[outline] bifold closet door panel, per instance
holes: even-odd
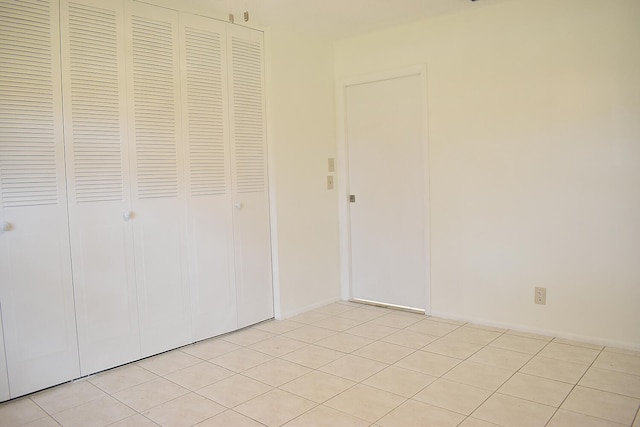
[[[17,0],[0,0],[0,160],[0,303],[11,398],[79,377],[80,373],[73,297],[65,177],[59,41],[59,6],[57,1]]]
[[[127,55],[129,130],[133,208],[132,218],[140,326],[142,357],[154,354],[192,342],[191,318],[186,243],[185,185],[182,152],[179,140],[181,136],[181,119],[178,23],[178,13],[173,11],[136,2],[126,2]]]
[[[188,14],[180,14],[180,31],[182,116],[187,198],[189,265],[191,291],[191,305],[194,335],[196,341],[237,329],[236,302],[233,263],[233,238],[228,116],[225,24],[219,21]]]
[[[237,26],[227,26],[227,46],[229,61],[229,95],[234,221],[235,266],[238,312],[238,327],[244,327],[273,317],[273,301],[271,259],[265,118],[263,38],[262,32]]]
[[[124,2],[120,0],[106,2],[99,0],[63,0],[61,5],[63,76],[66,151],[72,257],[81,368],[83,376],[141,358],[133,249],[129,166],[128,139],[126,124],[126,97]]]
[[[2,308],[0,305],[0,402],[10,399],[10,393],[6,360],[5,351],[2,322]]]
[[[239,199],[240,200],[234,220],[235,224],[236,281],[238,305],[238,327],[242,328],[274,317],[271,272],[270,239],[269,231],[268,196],[263,193],[241,193]]]

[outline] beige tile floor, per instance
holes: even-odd
[[[338,302],[284,321],[270,321],[82,379],[0,405],[0,427],[27,426],[206,426],[210,427],[311,426],[462,426],[466,427],[513,426],[627,426],[640,427],[640,353],[452,321],[347,302]]]

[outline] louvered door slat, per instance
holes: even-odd
[[[153,198],[178,197],[177,147],[175,98],[174,52],[174,29],[171,24],[141,16],[133,16],[131,21],[132,27],[133,71],[137,181],[138,197],[142,199]]]
[[[223,87],[221,34],[215,32],[186,27],[184,33],[186,50],[185,55],[187,76],[187,126],[189,149],[191,188],[191,196],[198,196],[224,194],[226,190],[225,125],[223,111]]]
[[[266,152],[264,128],[263,71],[262,45],[260,41],[256,41],[232,35],[230,39],[230,48],[232,97],[230,101],[232,110],[232,119],[234,135],[233,145],[234,153],[234,165],[235,191],[239,193],[262,192],[266,187]]]
[[[118,201],[123,199],[123,181],[120,121],[117,28],[116,12],[112,10],[100,9],[74,2],[68,2],[69,60],[72,127],[75,198],[76,203],[100,202],[112,200]]]
[[[56,133],[54,120],[55,110],[52,80],[53,67],[51,52],[51,42],[52,36],[49,19],[49,2],[33,0],[0,2],[0,81],[0,197],[3,208],[49,205],[56,205],[59,200],[57,180]],[[22,174],[36,172],[32,180],[20,182],[23,185],[13,185]],[[34,113],[39,119],[34,120]]]

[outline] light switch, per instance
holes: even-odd
[[[327,175],[327,188],[328,190],[332,190],[334,187],[334,181],[333,176],[329,175],[328,177]]]

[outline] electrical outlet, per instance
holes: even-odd
[[[536,287],[535,290],[535,304],[546,305],[546,288],[542,287]]]
[[[328,190],[332,190],[334,187],[334,181],[333,176],[329,175],[331,176],[327,176],[327,188]]]

